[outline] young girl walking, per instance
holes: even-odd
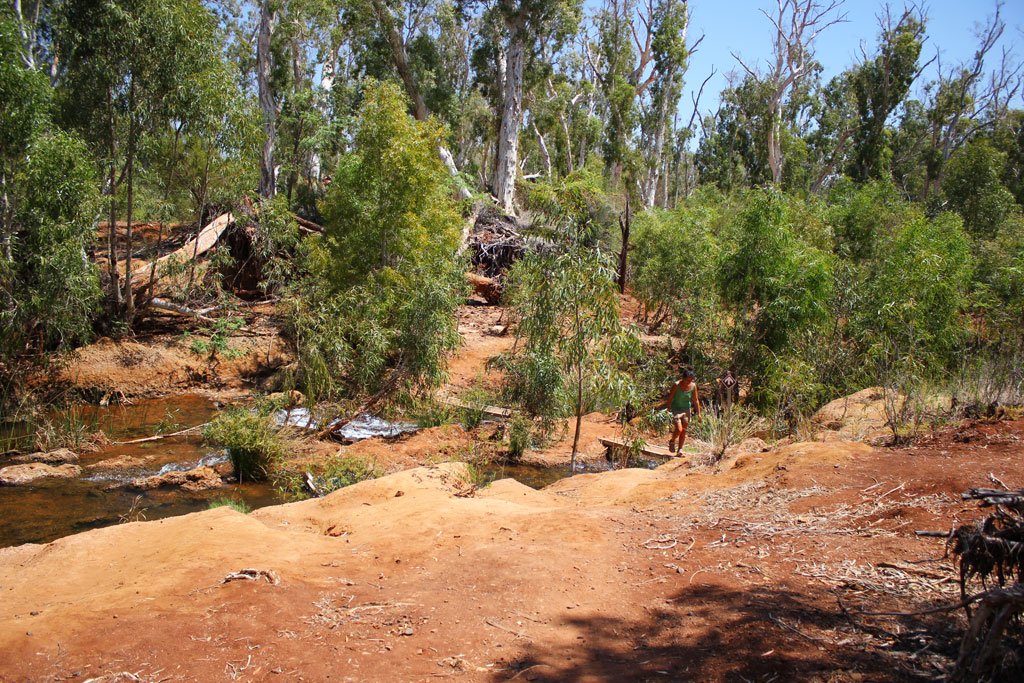
[[[681,449],[686,438],[687,428],[692,416],[695,419],[699,419],[701,410],[693,371],[688,369],[683,372],[683,376],[674,386],[666,404],[673,417],[673,432],[669,442],[669,452],[677,452],[677,439],[679,449]]]

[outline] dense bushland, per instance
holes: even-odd
[[[540,245],[507,274],[507,300],[520,340],[506,359],[506,398],[549,421],[595,408],[620,409],[625,419],[647,413],[677,367],[690,364],[706,382],[732,366],[749,387],[749,402],[777,425],[792,427],[826,400],[869,385],[882,384],[894,408],[921,392],[952,394],[960,407],[1020,401],[1024,347],[1024,129],[1020,68],[999,3],[980,25],[971,57],[930,65],[926,53],[928,16],[917,8],[881,13],[876,37],[846,69],[824,82],[813,39],[842,18],[842,3],[788,0],[766,9],[777,29],[764,62],[742,61],[714,111],[695,104],[688,122],[680,107],[696,37],[686,1],[580,3],[320,2],[286,0],[249,3],[135,0],[43,0],[0,8],[0,321],[0,372],[8,401],[26,362],[54,359],[97,334],[131,335],[156,307],[152,287],[140,287],[127,273],[169,251],[224,211],[235,216],[235,236],[198,259],[165,264],[158,275],[188,273],[165,297],[171,309],[218,308],[222,320],[203,329],[227,330],[238,270],[257,273],[243,291],[279,298],[301,358],[286,378],[316,402],[379,396],[418,400],[445,380],[445,358],[458,344],[454,312],[465,295],[461,243],[466,216],[494,199]],[[639,300],[639,315],[623,322],[616,287]],[[674,345],[639,349],[639,331],[672,337]],[[807,25],[789,20],[800,12],[815,18]]]

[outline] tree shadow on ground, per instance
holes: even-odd
[[[932,681],[956,652],[958,631],[946,615],[872,619],[847,613],[834,595],[822,590],[810,595],[776,587],[752,587],[744,590],[705,585],[689,587],[647,605],[647,619],[629,620],[605,616],[582,618],[567,615],[559,625],[582,632],[578,647],[567,650],[532,641],[510,669],[495,675],[493,680],[562,681],[747,681],[765,683],[772,681]]]

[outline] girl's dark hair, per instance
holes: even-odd
[[[693,378],[694,376],[694,371],[691,369],[687,369],[683,371],[683,377],[686,378]]]

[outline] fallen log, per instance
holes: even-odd
[[[197,237],[188,241],[181,247],[173,252],[148,263],[133,271],[131,275],[131,286],[134,291],[148,286],[155,270],[174,260],[183,263],[193,259],[204,253],[214,246],[220,237],[234,219],[232,213],[224,213],[216,218],[200,231]]]
[[[300,228],[303,232],[319,234],[323,234],[324,228],[316,223],[300,217],[296,215],[295,219]]]
[[[216,309],[216,306],[212,309],[205,309],[202,311],[197,311],[180,304],[160,298],[154,297],[148,301],[147,307],[171,312],[192,317],[207,322],[215,322],[214,319],[208,317],[203,313],[208,312]]]
[[[490,417],[501,418],[508,418],[512,417],[513,413],[512,409],[502,407],[487,405],[481,406],[468,403],[453,397],[439,397],[437,400],[440,404],[461,409],[470,410],[479,410],[481,413]]]
[[[464,275],[467,280],[472,286],[475,292],[484,298],[488,304],[495,305],[500,303],[504,287],[496,279],[470,272]]]

